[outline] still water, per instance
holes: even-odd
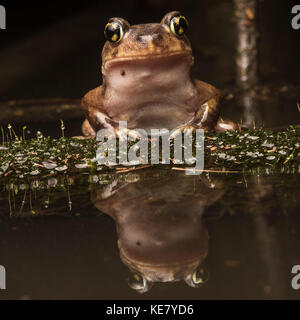
[[[291,268],[300,262],[299,248],[300,238],[299,194],[300,180],[298,175],[274,175],[220,174],[204,173],[199,176],[188,176],[183,173],[166,169],[147,169],[118,175],[100,175],[53,178],[43,181],[32,181],[27,185],[15,185],[11,182],[2,189],[0,207],[0,264],[6,267],[7,275],[7,291],[0,291],[0,299],[213,299],[249,298],[266,299],[290,298],[299,300],[300,292],[291,288]]]

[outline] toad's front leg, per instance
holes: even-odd
[[[200,100],[199,104],[200,106],[196,112],[194,118],[186,125],[196,128],[200,128],[206,131],[211,131],[215,130],[218,132],[223,132],[229,130],[235,130],[239,129],[238,125],[231,121],[222,119],[220,116],[220,105],[221,95],[220,91],[213,86],[204,82],[199,80],[195,80],[195,84],[197,88],[199,94]]]
[[[192,122],[192,125],[197,128],[201,128],[206,131],[210,131],[214,130],[220,132],[240,130],[240,126],[236,123],[229,120],[225,120],[219,116],[219,101],[213,98],[202,105]]]
[[[202,129],[206,132],[216,130],[214,131],[220,132],[240,130],[239,125],[229,120],[225,120],[220,117],[219,114],[218,99],[213,98],[201,105],[201,106],[193,119],[187,123],[173,131],[171,138],[173,138],[178,134],[182,134],[186,130],[191,130],[193,131],[197,129]]]
[[[207,132],[210,131],[214,130],[218,121],[219,117],[219,113],[218,98],[211,98],[211,99],[201,105],[200,107],[195,113],[194,117],[188,122],[178,128],[172,133],[171,138],[172,138],[178,134],[182,134],[185,130],[191,130],[193,131],[197,129],[202,129]]]
[[[106,136],[118,137],[120,139],[125,140],[129,136],[135,139],[137,138],[137,134],[134,130],[130,130],[125,127],[120,127],[119,122],[110,118],[102,104],[102,92],[103,88],[101,86],[87,93],[82,100],[82,105],[86,115],[87,119],[83,122],[82,127],[83,136],[91,138],[96,137],[97,133],[102,129],[106,130]]]
[[[103,88],[100,86],[88,92],[83,98],[81,102],[87,118],[83,123],[82,128],[83,135],[89,137],[95,137],[98,131],[102,129],[105,129],[112,132],[112,135],[116,129],[116,124],[108,115],[105,111],[102,104],[102,94]]]

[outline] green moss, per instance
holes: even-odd
[[[79,173],[98,173],[121,172],[124,167],[118,166],[107,167],[98,165],[96,159],[97,142],[93,139],[83,140],[75,138],[64,138],[56,139],[46,138],[38,131],[36,139],[26,140],[24,134],[19,139],[10,126],[7,136],[2,129],[2,144],[0,148],[0,179],[8,178],[17,181],[26,181],[31,178],[53,177],[63,175],[73,175]],[[214,133],[207,133],[205,139],[205,154],[206,158],[205,169],[210,170],[222,171],[227,170],[249,172],[278,172],[299,173],[300,159],[300,126],[291,126],[287,129],[277,133],[261,129],[238,132]],[[169,169],[175,166],[171,164],[163,166]]]
[[[300,126],[291,126],[284,131],[275,133],[261,129],[238,132],[228,132],[216,135],[208,135],[206,140],[210,141],[209,146],[206,143],[206,147],[210,150],[211,155],[214,160],[214,165],[218,167],[223,166],[229,169],[248,171],[255,169],[260,169],[265,171],[280,172],[299,173],[300,159]]]

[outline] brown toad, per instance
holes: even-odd
[[[190,43],[185,34],[188,24],[187,19],[178,12],[174,11],[166,14],[160,23],[154,23],[130,26],[128,22],[121,18],[111,18],[105,28],[105,33],[107,40],[102,51],[102,64],[103,84],[85,95],[82,102],[87,118],[83,124],[83,132],[85,136],[95,136],[97,131],[103,128],[118,132],[119,121],[127,121],[128,129],[140,128],[145,130],[165,128],[171,130],[176,128],[181,129],[188,127],[202,128],[208,131],[216,129],[220,131],[231,129],[236,129],[236,125],[229,121],[224,121],[219,118],[220,106],[219,107],[220,93],[215,87],[196,79],[191,79],[190,70],[194,60]]]

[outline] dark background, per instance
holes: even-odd
[[[223,89],[225,87],[234,83],[235,75],[235,67],[234,60],[236,39],[233,0],[207,0],[169,1],[147,0],[107,1],[38,1],[10,1],[0,1],[7,9],[7,30],[0,30],[0,101],[14,99],[60,97],[71,98],[80,98],[89,90],[101,83],[101,52],[104,42],[103,29],[109,17],[116,16],[124,17],[132,24],[152,22],[159,22],[165,13],[174,10],[181,10],[188,18],[190,22],[189,36],[194,50],[195,60],[194,75]],[[262,82],[271,81],[299,83],[300,32],[291,29],[291,9],[298,1],[276,0],[261,0],[259,4],[260,73]]]

